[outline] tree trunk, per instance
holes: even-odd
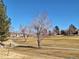
[[[38,35],[37,39],[38,37],[37,41],[38,45],[38,48],[40,48],[40,39]]]
[[[23,33],[23,37],[25,40],[26,43],[25,33]]]

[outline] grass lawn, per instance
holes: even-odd
[[[20,59],[18,58],[23,59],[79,59],[79,36],[49,36],[51,37],[47,37],[42,40],[41,41],[41,47],[39,50],[37,47],[37,43],[36,38],[30,37],[29,37],[25,43],[24,40],[20,39],[16,40],[16,43],[27,45],[25,46],[12,48],[10,49],[9,50],[10,51],[8,56],[6,55],[5,54],[5,53],[3,53],[6,51],[7,54],[7,52],[8,50],[5,49],[6,50],[4,51],[4,48],[0,51],[2,51],[3,49],[3,52],[1,52],[2,53],[2,55],[0,54],[0,57],[3,57],[4,55],[5,59],[10,59],[8,58],[13,59],[11,58],[16,59]],[[9,42],[8,43],[9,45]],[[15,57],[16,56],[18,57]]]

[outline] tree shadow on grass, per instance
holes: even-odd
[[[17,46],[14,48],[19,48],[17,47],[22,48],[31,48],[38,49],[38,47],[30,46]]]

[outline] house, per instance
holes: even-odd
[[[10,32],[10,37],[24,37],[24,34],[26,38],[27,36],[27,34],[21,33],[14,32]]]

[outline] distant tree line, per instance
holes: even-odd
[[[49,31],[49,35],[63,35],[68,36],[75,35],[79,35],[79,30],[72,24],[68,26],[70,27],[66,30],[60,30],[58,26],[55,26],[53,30],[54,31]]]

